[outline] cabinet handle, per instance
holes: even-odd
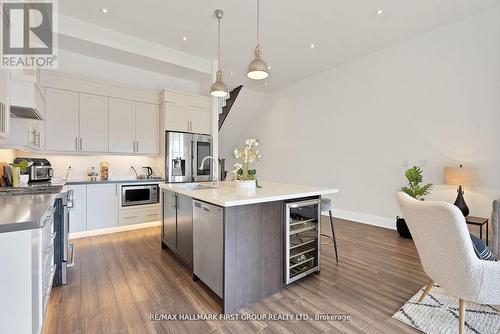
[[[30,133],[30,144],[33,144],[33,146],[36,146],[36,130],[32,130]],[[31,133],[33,136],[33,140],[31,140]]]
[[[78,139],[79,138],[75,137],[75,151],[78,151]]]
[[[137,139],[136,144],[136,153],[140,152],[139,151],[139,142]]]
[[[133,152],[136,152],[136,147],[135,149],[136,145],[136,141],[134,139],[133,144]]]
[[[40,133],[41,132],[37,131],[37,136],[36,134],[37,138],[37,147],[40,148],[41,139],[40,138]]]
[[[147,214],[148,217],[154,216],[158,216],[160,214],[158,213],[153,213],[151,214]]]
[[[138,216],[127,216],[129,217],[124,217],[124,219],[129,219],[138,218]]]
[[[79,141],[80,147],[80,151],[82,151],[82,137],[80,137]]]

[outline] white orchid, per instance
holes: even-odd
[[[234,168],[232,172],[234,180],[255,180],[256,170],[249,170],[249,163],[253,163],[261,159],[261,155],[258,149],[253,152],[253,147],[259,144],[258,140],[254,138],[250,138],[245,141],[245,147],[241,149],[235,148],[233,151],[233,158],[241,159],[242,163],[235,163]]]

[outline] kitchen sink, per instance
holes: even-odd
[[[189,190],[197,190],[212,189],[216,188],[215,186],[197,183],[184,183],[182,184],[178,184],[175,186]]]

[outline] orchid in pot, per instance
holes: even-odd
[[[242,161],[235,164],[232,172],[233,176],[232,179],[235,181],[236,187],[243,188],[256,188],[256,169],[250,169],[249,166],[255,162],[260,160],[261,155],[258,149],[259,142],[256,138],[252,138],[245,141],[245,147],[240,149],[235,148],[233,152],[233,157]]]

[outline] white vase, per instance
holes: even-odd
[[[255,189],[256,187],[256,181],[254,180],[236,180],[235,182],[235,186],[236,188],[249,189]]]
[[[29,175],[22,174],[19,179],[21,187],[22,186],[26,186],[28,184],[29,180]]]

